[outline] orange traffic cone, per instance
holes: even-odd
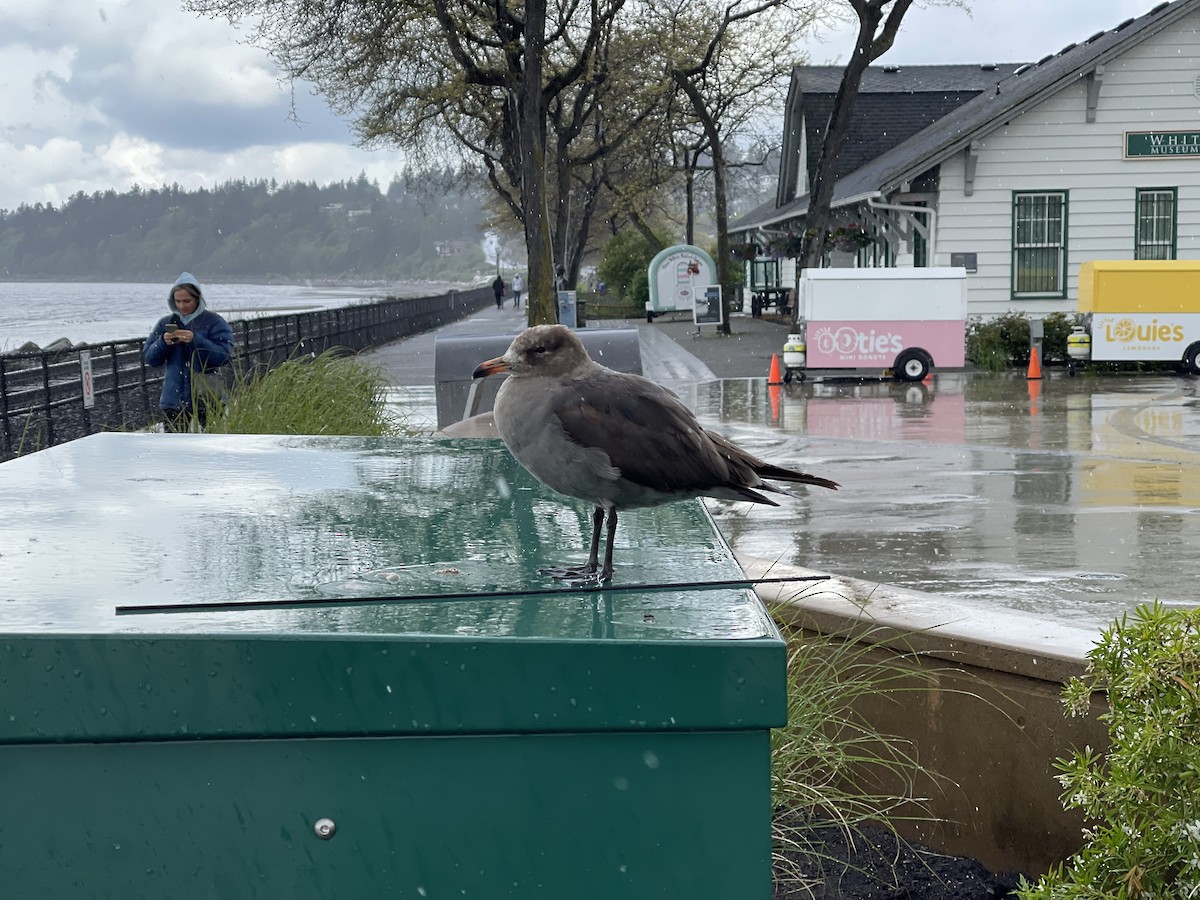
[[[781,375],[778,354],[773,354],[768,379],[768,385],[782,385],[783,381]]]
[[[1028,367],[1027,376],[1027,380],[1040,380],[1042,377],[1038,348],[1035,346],[1031,348]]]

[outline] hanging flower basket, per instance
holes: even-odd
[[[800,233],[788,232],[772,240],[769,248],[772,255],[778,257],[799,257],[803,251],[804,245],[804,235]]]
[[[874,240],[867,232],[864,226],[854,223],[836,226],[828,235],[835,249],[845,252],[856,252],[873,244]]]
[[[856,223],[850,223],[836,226],[825,232],[822,243],[823,251],[838,251],[856,253],[861,249],[872,245],[875,241],[867,232],[864,226]],[[816,237],[816,230],[811,228],[804,233],[810,240]]]
[[[731,253],[734,258],[744,261],[752,261],[759,257],[759,247],[752,243],[745,243],[741,244],[736,244],[731,246]]]

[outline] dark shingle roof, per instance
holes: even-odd
[[[918,175],[968,144],[973,139],[992,130],[1021,112],[1051,96],[1088,72],[1162,30],[1181,17],[1195,10],[1200,0],[1176,0],[1172,3],[1162,3],[1140,18],[1126,20],[1111,30],[1096,33],[1082,43],[1070,45],[1032,65],[1022,67],[996,85],[995,90],[981,94],[899,145],[839,181],[835,188],[834,203],[846,203],[891,187]]]
[[[863,76],[860,86],[859,94],[957,91],[978,92],[994,86],[997,81],[1011,74],[1021,63],[942,65],[884,65],[868,67]],[[797,66],[793,71],[793,83],[806,93],[821,93],[836,94],[845,68],[840,66]]]
[[[853,172],[985,90],[993,90],[997,82],[1017,69],[1020,64],[1010,63],[1000,65],[870,66],[863,74],[849,128],[834,168],[835,180]],[[795,195],[798,183],[811,184],[820,155],[814,149],[820,147],[844,72],[838,66],[798,66],[793,69],[787,104],[787,127],[782,150],[783,164],[776,192],[776,202],[786,202]],[[809,148],[807,173],[797,172],[801,141]]]
[[[982,93],[949,111],[919,131],[840,178],[834,190],[834,206],[848,204],[883,191],[922,174],[975,139],[1050,96],[1093,69],[1147,39],[1198,7],[1200,0],[1177,0],[1160,4],[1141,17],[1126,20],[1115,27],[1095,34],[1078,44],[1072,44],[1031,64],[1023,64],[1010,71],[1008,63],[993,74]],[[763,207],[743,216],[730,226],[732,231],[767,225],[804,214],[808,203],[806,195],[770,210]],[[931,84],[936,83],[934,75],[923,70],[946,69],[935,78],[967,77],[967,70],[977,70],[979,78],[986,74],[978,67],[947,66],[943,67],[909,67],[908,75],[914,82],[923,77]],[[904,65],[894,74],[868,69],[862,84],[872,86],[870,93],[880,93],[878,84],[887,84],[886,74],[905,75]],[[839,67],[797,67],[817,73],[813,85],[827,84]]]
[[[843,143],[835,169],[835,179],[849,174],[920,131],[978,95],[978,91],[940,91],[935,93],[871,93],[858,95],[850,127]],[[815,150],[820,147],[834,102],[834,95],[807,96],[805,103],[805,126],[809,148],[807,184],[814,176],[819,154]]]

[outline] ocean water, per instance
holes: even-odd
[[[168,283],[57,283],[0,282],[0,352],[15,350],[29,341],[43,347],[63,337],[77,344],[146,337],[157,320],[167,313]],[[439,282],[342,285],[333,286],[306,284],[227,284],[202,282],[207,306],[231,321],[243,318],[345,306],[371,302],[387,296],[430,296],[464,286]]]

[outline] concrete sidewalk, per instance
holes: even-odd
[[[588,329],[615,328],[638,328],[644,375],[659,383],[709,381],[724,378],[767,378],[773,353],[781,353],[789,327],[775,320],[735,314],[731,321],[731,336],[716,334],[711,326],[705,326],[700,335],[690,318],[658,319],[652,324],[635,320],[590,321]],[[527,325],[525,308],[517,310],[507,301],[503,309],[488,307],[473,315],[435,330],[396,341],[360,354],[364,361],[381,367],[396,386],[434,386],[434,348],[437,337],[475,335],[516,335]]]
[[[517,334],[525,327],[526,309],[513,309],[509,301],[502,310],[490,305],[473,315],[436,329],[411,336],[362,352],[359,358],[384,370],[395,385],[406,387],[434,386],[435,340],[441,336]]]
[[[727,336],[714,332],[713,326],[704,326],[698,336],[696,326],[690,319],[666,320],[659,318],[652,324],[642,323],[638,324],[644,356],[668,358],[673,355],[689,356],[711,372],[710,378],[689,380],[710,380],[714,378],[766,378],[769,374],[772,354],[781,354],[789,332],[789,326],[781,321],[769,318],[755,318],[748,315],[734,314],[730,320],[731,334]],[[657,381],[671,380],[648,371],[646,375]],[[669,338],[673,347],[668,347],[662,337]]]

